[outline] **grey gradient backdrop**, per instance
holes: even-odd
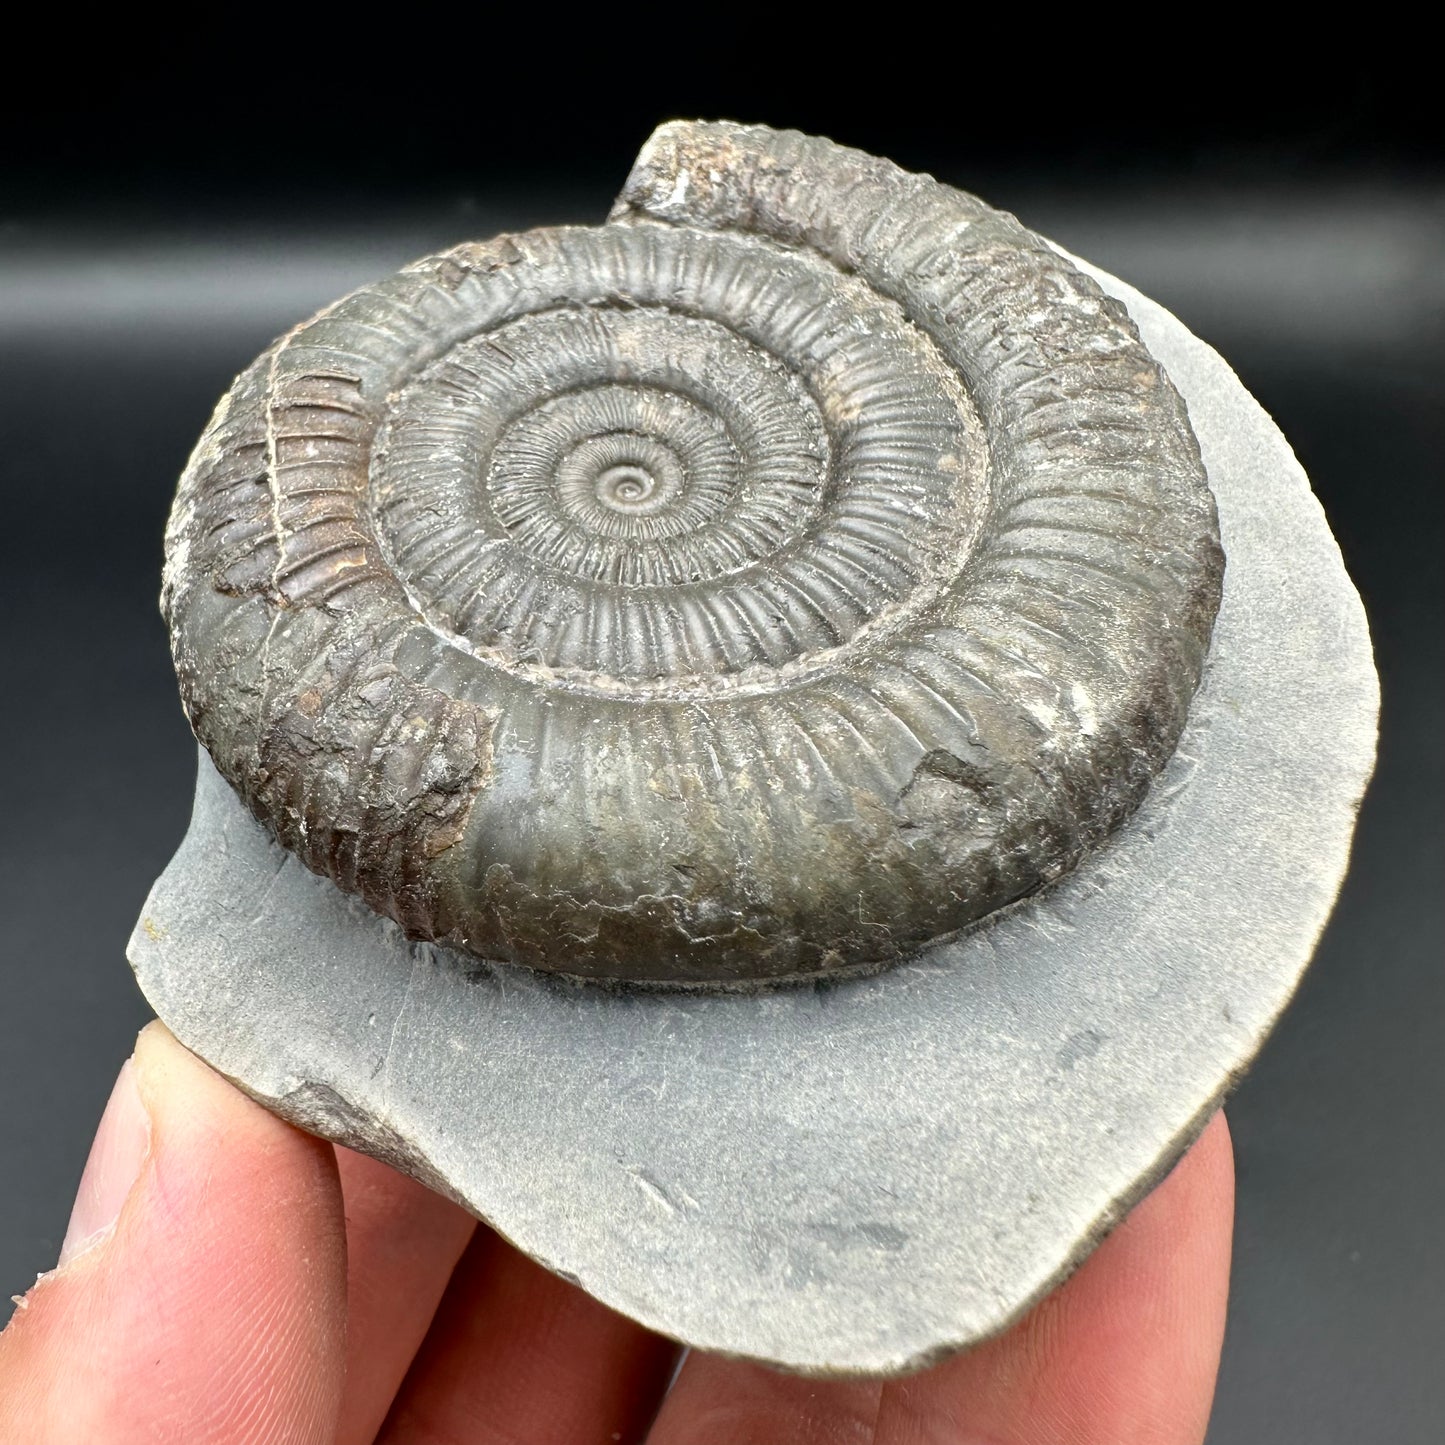
[[[1138,149],[1115,131],[1052,156],[918,142],[817,109],[782,116],[882,150],[977,191],[1165,304],[1225,354],[1292,440],[1322,499],[1371,614],[1385,694],[1381,758],[1341,905],[1299,998],[1230,1108],[1239,1162],[1239,1211],[1229,1331],[1211,1443],[1253,1445],[1437,1442],[1444,1437],[1445,1163],[1440,1144],[1445,993],[1441,803],[1441,364],[1445,359],[1445,185],[1433,158],[1390,151],[1390,128],[1366,117],[1363,142],[1301,167],[1299,146],[1240,138]],[[0,203],[0,487],[8,540],[0,573],[6,695],[0,725],[6,772],[0,832],[0,1294],[19,1292],[54,1261],[93,1126],[145,1010],[121,953],[139,903],[185,827],[193,763],[156,607],[161,530],[175,476],[229,378],[278,332],[347,289],[451,241],[549,221],[600,219],[647,124],[665,113],[777,114],[750,94],[731,103],[725,88],[596,122],[606,136],[577,167],[558,165],[546,135],[531,141],[541,175],[469,155],[448,169],[421,164],[409,184],[350,174],[347,186],[257,186],[243,153],[232,173],[210,169],[182,145],[127,172],[54,144],[29,151]],[[406,172],[403,146],[386,163]]]

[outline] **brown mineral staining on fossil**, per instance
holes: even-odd
[[[1202,670],[1223,576],[1214,508],[1184,406],[1119,304],[1015,220],[962,193],[828,141],[728,124],[671,124],[656,133],[605,226],[543,230],[455,248],[352,295],[287,335],[237,379],[184,474],[168,533],[164,604],[188,715],[219,769],[286,848],[419,938],[571,975],[685,984],[796,977],[885,965],[1055,879],[1129,815],[1175,746]]]

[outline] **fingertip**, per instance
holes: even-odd
[[[61,1269],[81,1255],[95,1248],[112,1233],[151,1147],[150,1116],[139,1094],[134,1063],[129,1058],[122,1066],[106,1106],[84,1170],[60,1252],[57,1268]]]
[[[1176,1169],[1185,1168],[1200,1172],[1207,1182],[1206,1186],[1215,1205],[1228,1204],[1231,1221],[1235,1186],[1235,1167],[1231,1131],[1225,1114],[1222,1109],[1216,1112],[1195,1143],[1181,1159]]]
[[[235,1438],[329,1440],[339,1403],[345,1330],[345,1234],[334,1151],[266,1112],[179,1044],[161,1024],[144,1029],[116,1087],[120,1097],[128,1073],[148,1134],[114,1222],[97,1231],[88,1226],[114,1204],[116,1169],[105,1165],[100,1207],[76,1202],[88,1238],[32,1290],[0,1340],[0,1438],[47,1442],[86,1439],[202,1442]],[[92,1156],[101,1158],[111,1113],[109,1107]]]

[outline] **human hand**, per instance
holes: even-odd
[[[1066,1284],[1003,1336],[921,1375],[894,1381],[813,1381],[694,1352],[669,1391],[677,1350],[534,1264],[455,1206],[375,1162],[298,1132],[255,1105],[153,1023],[122,1071],[91,1152],[58,1268],[37,1280],[0,1339],[0,1443],[10,1445],[476,1445],[854,1445],[1183,1445],[1203,1438],[1224,1326],[1233,1198],[1232,1156],[1224,1118],[1218,1115],[1173,1172]]]

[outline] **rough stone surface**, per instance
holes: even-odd
[[[814,1373],[905,1372],[999,1331],[1059,1281],[1185,1148],[1253,1056],[1297,984],[1337,893],[1374,752],[1377,688],[1365,618],[1317,502],[1284,439],[1218,356],[1159,308],[1106,276],[1098,279],[1125,304],[1186,400],[1216,498],[1229,569],[1209,660],[1179,748],[1135,815],[1055,887],[879,976],[741,995],[619,994],[416,944],[273,843],[203,758],[193,830],[147,902],[129,952],[145,994],[179,1038],[283,1117],[396,1163],[462,1202],[525,1250],[624,1313],[688,1343]]]

